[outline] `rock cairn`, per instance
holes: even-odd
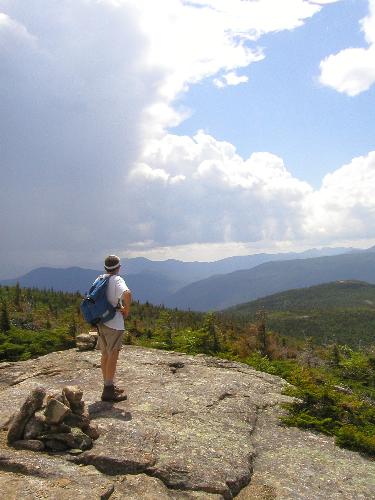
[[[82,390],[76,386],[68,386],[63,388],[61,393],[46,396],[46,390],[42,387],[38,387],[32,391],[23,404],[19,411],[15,413],[9,425],[7,437],[8,444],[18,449],[27,449],[35,451],[63,452],[67,451],[71,454],[78,454],[92,447],[93,441],[99,437],[98,425],[90,421],[88,410],[82,398],[83,394]]]
[[[96,343],[97,343],[98,335],[97,331],[91,331],[87,333],[83,333],[76,336],[76,345],[79,351],[84,351],[91,350],[95,349]]]

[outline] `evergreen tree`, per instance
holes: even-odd
[[[264,310],[261,310],[256,313],[257,336],[260,354],[264,357],[269,355],[267,338],[265,320],[266,322],[266,314]]]
[[[333,367],[337,367],[340,365],[341,357],[339,348],[337,344],[338,343],[334,343],[330,354],[330,360],[331,364]]]
[[[21,304],[21,290],[18,280],[15,287],[15,296],[14,303],[17,309],[19,309]]]
[[[302,359],[306,364],[309,367],[313,366],[314,362],[314,360],[313,337],[307,337],[305,341],[305,345],[302,354]]]
[[[214,314],[210,312],[206,314],[202,330],[206,335],[206,350],[213,353],[216,353],[220,351],[220,345],[216,327]]]
[[[77,333],[77,324],[75,318],[73,317],[70,322],[68,326],[68,335],[71,337],[75,337]]]
[[[162,310],[157,321],[156,320],[155,336],[157,341],[160,342],[161,346],[167,349],[172,349],[173,345],[172,317],[170,312]]]
[[[5,301],[3,303],[2,301],[2,306],[0,318],[0,331],[5,332],[9,332],[11,327],[10,323],[8,311]]]

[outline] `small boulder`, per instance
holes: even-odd
[[[51,399],[55,399],[63,404],[68,407],[70,406],[68,401],[64,393],[63,392],[61,393],[57,393],[47,396],[46,400],[47,402]]]
[[[45,416],[39,412],[32,416],[29,420],[25,425],[23,437],[27,440],[31,440],[35,439],[38,435],[42,434],[46,429]]]
[[[77,427],[83,429],[81,428],[87,427],[90,423],[90,421],[88,417],[79,415],[73,413],[64,417],[64,424],[65,424],[71,427]]]
[[[90,424],[82,429],[84,433],[88,436],[93,440],[95,440],[99,438],[100,434],[99,429],[96,423],[92,422],[90,422]]]
[[[39,437],[44,441],[48,441],[52,440],[55,441],[59,441],[66,444],[68,448],[75,448],[75,436],[71,433],[58,433],[54,434],[50,433],[52,434],[46,434]]]
[[[44,414],[46,418],[46,423],[51,424],[59,424],[68,413],[70,413],[71,409],[59,401],[55,399],[50,399],[47,404]]]
[[[77,335],[76,339],[76,343],[78,350],[83,351],[89,350],[93,350],[95,348],[97,341],[98,337],[98,333],[95,331],[90,331],[90,332]]]
[[[34,451],[43,451],[45,448],[44,444],[41,440],[31,439],[26,439],[22,440],[18,440],[12,443],[12,446],[17,449],[24,449]]]
[[[28,421],[34,414],[34,413],[42,408],[43,403],[46,393],[45,389],[41,387],[38,387],[32,391],[23,404],[21,408],[15,415],[11,422],[7,436],[7,440],[9,444],[13,443],[15,441],[22,439],[24,431],[25,426]]]
[[[83,450],[82,450],[78,448],[73,448],[68,451],[70,455],[74,455],[72,456],[78,455],[83,453]]]
[[[46,440],[44,443],[47,450],[55,452],[65,451],[69,449],[69,446],[65,443],[61,441],[54,439],[49,439],[51,440]]]
[[[75,446],[72,446],[72,448],[78,448],[84,451],[90,449],[92,446],[92,439],[87,435],[79,428],[72,428],[72,433],[75,439]]]
[[[70,426],[65,424],[63,421],[62,423],[54,425],[50,425],[49,428],[49,432],[52,433],[69,433],[71,430]]]
[[[71,406],[70,404],[73,413],[83,416],[87,418],[89,417],[89,414],[85,404],[84,401],[81,401],[77,403],[71,403]]]
[[[68,401],[70,405],[73,404],[77,404],[82,401],[83,391],[77,386],[67,386],[63,388],[62,393]]]

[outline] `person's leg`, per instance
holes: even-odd
[[[114,378],[116,370],[117,362],[119,354],[119,350],[116,349],[108,353],[106,361],[105,370],[104,389],[101,397],[102,401],[119,402],[127,399],[127,394],[122,394],[125,390],[117,388],[114,384]]]
[[[114,378],[116,370],[119,353],[119,350],[115,349],[107,356],[106,369],[106,381],[111,382],[114,384]]]
[[[103,380],[104,384],[107,379],[107,370],[108,358],[108,354],[107,352],[103,350],[101,354],[101,367],[103,378]]]
[[[101,364],[104,383],[104,387],[102,395],[102,400],[107,401],[122,401],[128,398],[126,395],[121,395],[124,391],[114,386],[114,381],[119,353],[121,349],[124,332],[115,330],[107,327],[106,325],[101,325],[101,331],[102,335],[101,337],[104,342],[101,344],[107,348],[102,350],[102,360]]]
[[[106,363],[106,369],[105,376],[107,381],[113,383],[114,385],[114,381],[119,354],[122,347],[124,334],[124,331],[110,329],[106,328],[107,333],[106,337],[107,347],[107,351],[108,355]]]

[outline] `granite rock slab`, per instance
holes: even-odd
[[[44,453],[33,454],[56,462],[56,470],[64,474],[65,466],[77,471],[95,471],[104,486],[113,485],[112,498],[186,498],[229,499],[233,498],[261,500],[280,499],[375,499],[375,463],[357,453],[337,448],[330,437],[281,426],[278,419],[282,412],[280,404],[291,399],[281,393],[286,384],[281,378],[259,372],[244,364],[203,355],[191,356],[176,352],[125,346],[119,360],[116,383],[125,388],[129,400],[114,404],[100,401],[102,386],[99,352],[94,351],[81,352],[72,350],[55,353],[33,360],[0,365],[0,425],[5,424],[34,387],[43,386],[47,392],[59,391],[65,386],[79,386],[82,390],[91,421],[97,425],[100,435],[93,448],[78,455],[48,456]],[[34,473],[26,473],[21,465],[21,455],[12,455],[12,467],[1,460],[1,453],[29,454],[34,452],[9,450],[5,442],[0,450],[0,470],[10,474],[26,474],[29,481],[33,480]]]

